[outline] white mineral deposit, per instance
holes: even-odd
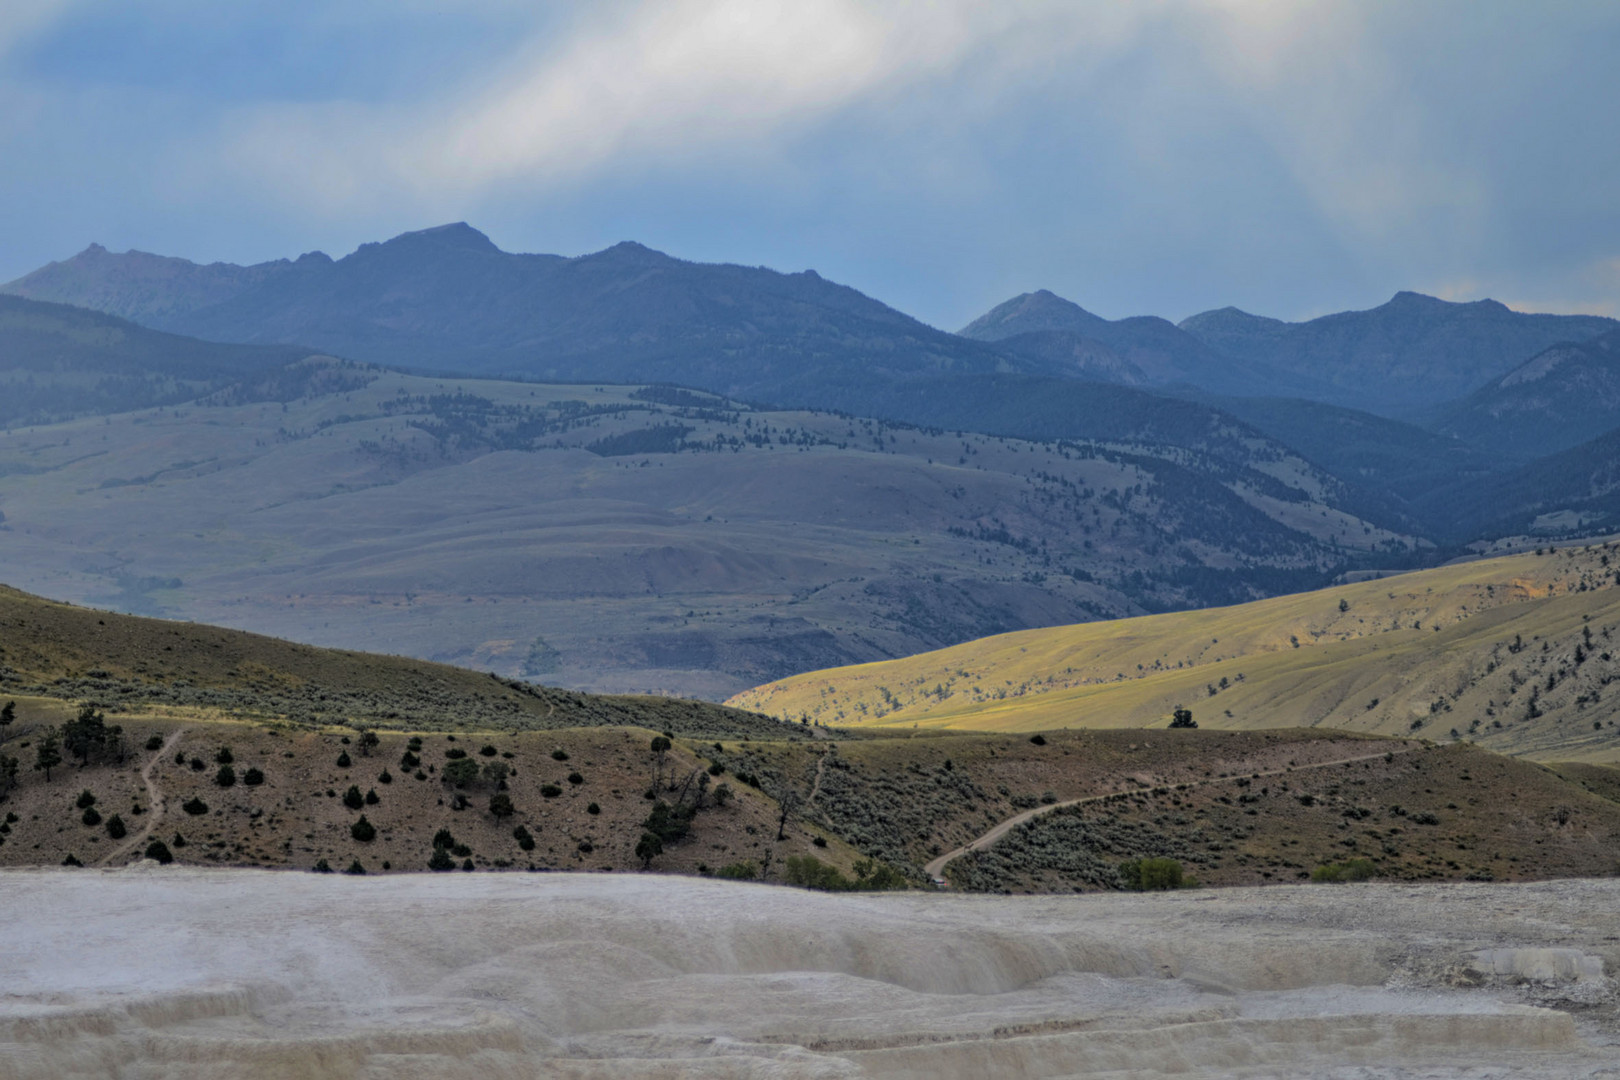
[[[8,942],[0,957],[0,1080],[210,1080],[718,1078],[722,1080],[1039,1077],[1591,1078],[1620,1076],[1614,971],[1620,959],[1620,880],[1526,884],[1296,886],[1140,895],[997,897],[922,894],[828,895],[779,887],[649,875],[453,874],[370,877],[152,867],[114,871],[12,871],[0,877]]]

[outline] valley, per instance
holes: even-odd
[[[1358,518],[1335,480],[1252,431],[1210,429],[1198,448],[1122,441],[1026,441],[821,413],[772,410],[678,388],[439,380],[312,358],[263,382],[252,380],[189,404],[0,431],[0,558],[13,585],[52,596],[257,630],[309,642],[418,656],[584,690],[670,692],[717,699],[784,675],[857,661],[901,656],[1006,630],[1253,598],[1321,584],[1347,567],[1416,551],[1423,541]]]

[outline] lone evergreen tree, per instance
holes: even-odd
[[[107,726],[103,715],[93,703],[86,703],[81,708],[77,716],[63,725],[60,732],[61,745],[68,753],[80,759],[81,765],[88,765],[90,756],[106,750],[121,732],[121,728]]]
[[[46,731],[37,742],[34,769],[38,771],[44,771],[48,783],[51,778],[51,770],[62,763],[61,746],[60,737],[56,729],[52,728]]]
[[[1191,711],[1183,707],[1177,707],[1174,711],[1169,727],[1179,729],[1194,729],[1198,726]]]

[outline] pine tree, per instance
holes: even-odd
[[[46,731],[37,742],[34,770],[45,772],[47,783],[51,778],[51,770],[62,763],[61,748],[61,739],[56,729],[52,728]]]

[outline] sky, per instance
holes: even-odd
[[[1290,320],[1381,303],[1403,288],[1463,301],[1491,297],[1523,310],[1620,314],[1620,5],[1610,1],[1396,0],[931,0],[460,0],[0,0],[0,282],[95,243],[240,264],[322,250],[336,256],[404,231],[465,219],[507,250],[579,255],[631,238],[681,258],[817,271],[949,330],[1016,293],[1045,287],[1109,318],[1152,313],[1174,319],[1228,304]]]

